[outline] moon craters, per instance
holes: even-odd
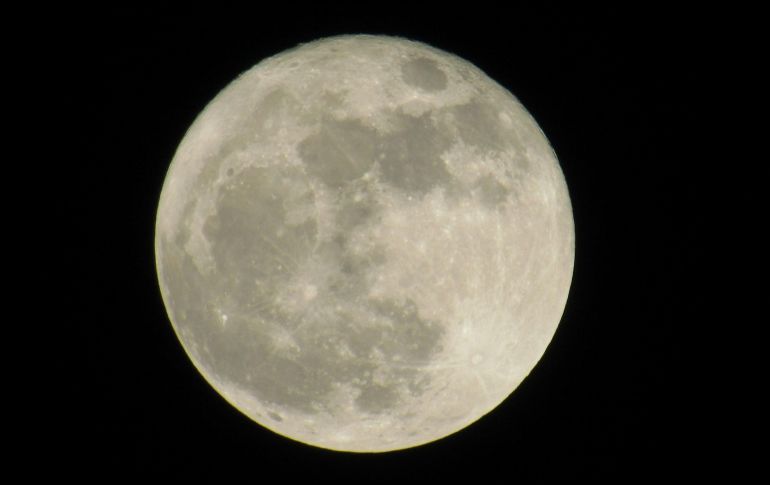
[[[447,75],[439,68],[434,60],[422,57],[406,61],[401,67],[403,81],[407,84],[429,92],[442,90],[446,88],[448,80]]]
[[[556,159],[540,129],[515,98],[469,63],[423,44],[389,37],[344,36],[307,44],[264,61],[220,93],[190,129],[175,156],[163,187],[156,226],[156,259],[161,290],[176,333],[198,369],[215,388],[249,417],[282,435],[327,448],[356,451],[385,451],[427,443],[459,430],[492,409],[519,384],[544,352],[564,307],[572,269],[574,242],[569,198]]]

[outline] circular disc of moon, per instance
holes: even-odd
[[[492,410],[513,392],[541,358],[563,314],[573,271],[574,231],[570,200],[561,168],[543,132],[514,96],[467,61],[427,45],[399,38],[361,35],[324,38],[268,58],[240,76],[217,95],[194,122],[178,148],[165,179],[157,212],[155,246],[160,288],[174,330],[196,368],[226,400],[257,423],[284,436],[318,447],[355,452],[379,452],[418,446],[457,432]]]

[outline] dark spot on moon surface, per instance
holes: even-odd
[[[504,186],[492,175],[486,175],[481,177],[476,181],[475,188],[479,196],[479,200],[488,208],[495,208],[500,204],[504,203],[510,191]]]
[[[426,193],[436,186],[445,185],[453,178],[440,155],[451,146],[454,141],[446,130],[441,129],[427,116],[415,117],[403,114],[397,114],[394,119],[399,129],[383,138],[380,146],[382,154],[380,165],[383,178],[392,185],[407,192],[421,195]]]
[[[355,119],[323,119],[317,132],[309,136],[298,145],[298,151],[307,168],[308,174],[316,177],[329,187],[346,191],[348,185],[357,182],[377,164],[382,181],[411,195],[423,195],[437,187],[443,187],[449,192],[463,192],[442,159],[442,154],[459,140],[485,153],[489,152],[522,154],[526,151],[517,134],[502,123],[498,109],[489,102],[475,100],[469,103],[445,109],[451,116],[449,120],[437,121],[429,114],[414,117],[398,109],[382,113],[392,127],[392,131],[383,134]],[[493,179],[482,178],[474,189],[481,193],[483,203],[489,207],[498,205],[507,195],[506,188]],[[346,209],[341,216],[356,219],[358,210],[362,218],[370,217],[369,208],[363,203]],[[528,168],[526,157],[517,155],[513,161],[525,172]]]
[[[361,225],[365,224],[374,217],[382,212],[381,203],[377,200],[377,196],[373,192],[371,185],[362,180],[358,180],[351,183],[340,192],[337,201],[338,208],[336,218],[337,226],[341,232],[346,233]]]
[[[467,144],[474,146],[483,151],[505,151],[513,144],[512,134],[504,128],[498,117],[498,110],[488,103],[478,101],[461,105],[452,109],[460,138]]]
[[[357,405],[370,414],[379,412],[394,404],[399,392],[395,384],[379,387],[364,377],[381,364],[368,359],[371,349],[387,346],[383,353],[387,361],[404,346],[407,352],[414,352],[403,335],[406,329],[394,331],[382,325],[371,334],[366,333],[367,322],[360,321],[362,313],[369,314],[373,311],[362,296],[366,294],[365,266],[360,260],[353,261],[342,234],[318,248],[324,261],[334,262],[338,267],[349,266],[350,274],[337,273],[327,282],[319,283],[323,297],[345,302],[344,308],[335,310],[333,300],[324,311],[295,314],[279,305],[261,306],[253,312],[230,315],[226,332],[213,332],[201,325],[201,333],[214,351],[209,359],[214,373],[226,380],[234,382],[264,402],[311,414],[323,409],[328,396],[342,382],[361,389]],[[413,318],[417,308],[402,309],[397,304],[389,318],[394,327],[422,325]],[[365,303],[357,313],[345,310],[356,299]],[[281,285],[280,274],[266,279],[269,286]],[[264,260],[270,249],[263,246],[257,250],[265,252],[260,259]],[[348,348],[355,358],[339,352]],[[201,322],[211,321],[213,316],[199,318]],[[260,179],[269,184],[270,179],[261,174]],[[241,377],[248,374],[252,377],[248,381]],[[273,200],[268,190],[264,197]],[[331,284],[339,284],[339,288],[331,289]],[[302,351],[290,352],[292,346]],[[427,332],[416,328],[419,335]],[[256,178],[260,175],[258,171],[252,174]],[[258,187],[250,183],[251,190]]]
[[[392,132],[381,135],[358,120],[324,120],[319,131],[303,140],[298,147],[299,154],[305,163],[308,173],[319,178],[327,186],[339,189],[356,180],[369,171],[377,159],[384,182],[412,194],[425,194],[437,185],[445,185],[453,178],[440,155],[451,146],[454,141],[449,131],[439,126],[427,115],[416,117],[396,111],[389,115],[395,128]]]
[[[420,317],[413,301],[401,302],[388,300],[368,301],[365,313],[373,313],[385,319],[378,325],[360,321],[360,313],[351,313],[346,310],[307,316],[318,321],[294,332],[293,337],[303,352],[292,355],[275,347],[264,333],[253,328],[254,323],[238,322],[241,330],[233,338],[221,339],[222,348],[216,348],[213,354],[218,356],[239,355],[239,360],[225,358],[216,360],[217,373],[235,381],[247,372],[254,376],[247,382],[241,380],[237,383],[246,388],[262,401],[313,414],[325,405],[328,396],[341,384],[347,384],[357,389],[356,406],[363,412],[375,414],[384,412],[396,406],[401,395],[415,396],[421,394],[430,382],[419,369],[441,349],[440,341],[443,331],[440,325]],[[276,319],[273,324],[264,324],[265,329],[278,325],[286,325],[285,321]],[[341,356],[340,348],[354,355]],[[376,382],[373,378],[375,371],[381,376]],[[374,350],[380,357],[373,359]]]
[[[421,376],[417,376],[409,381],[407,385],[407,389],[410,395],[416,397],[422,395],[429,387],[431,382],[431,378],[427,375],[423,375]]]
[[[446,88],[448,80],[446,74],[439,68],[434,60],[424,57],[420,57],[409,61],[401,65],[402,78],[405,83],[411,86],[416,87],[429,92],[440,91]]]
[[[298,180],[302,181],[305,177],[299,168],[282,165],[270,167],[249,167],[239,173],[238,183],[227,185],[220,190],[216,204],[216,213],[210,216],[203,225],[203,232],[211,247],[211,252],[218,274],[224,275],[221,282],[222,288],[241,308],[248,309],[262,304],[264,299],[268,299],[277,283],[295,271],[315,241],[317,230],[316,222],[311,219],[294,226],[284,224],[286,211],[293,204],[313,204],[313,195],[306,183],[291,182]],[[255,279],[261,282],[255,286]]]
[[[349,328],[347,335],[347,346],[361,359],[367,360],[375,348],[386,366],[379,369],[388,376],[384,382],[373,382],[370,378],[358,386],[360,393],[356,400],[357,407],[364,412],[373,413],[381,413],[395,406],[403,392],[414,397],[422,394],[430,383],[430,378],[418,370],[427,362],[430,362],[434,355],[442,349],[440,343],[444,330],[437,322],[420,317],[417,306],[410,298],[404,301],[370,299],[368,303],[371,310],[390,323],[383,326],[358,326]],[[401,382],[406,385],[402,390],[397,382]]]
[[[362,411],[375,414],[384,412],[394,406],[398,400],[398,393],[396,389],[372,383],[369,383],[361,387],[359,396],[355,399],[356,406]]]
[[[205,304],[207,292],[207,281],[198,270],[189,254],[179,249],[184,246],[174,241],[164,241],[162,247],[165,268],[164,279],[168,292],[174,295],[174,302],[176,306],[172,308],[172,319],[187,333],[191,335],[191,341],[195,342],[206,341],[200,338],[205,335],[205,328],[211,315],[210,310]]]
[[[336,110],[344,108],[344,100],[345,95],[349,93],[349,89],[339,89],[334,91],[328,90],[324,90],[321,96],[322,103],[326,110]],[[318,118],[317,121],[323,121],[322,119]]]
[[[367,302],[368,309],[379,316],[384,325],[361,325],[354,322],[340,322],[348,347],[358,358],[367,359],[375,349],[382,354],[385,361],[399,361],[406,364],[427,362],[436,353],[440,351],[440,342],[445,331],[439,323],[420,316],[413,301],[400,302],[392,300],[371,300]]]
[[[229,168],[228,170],[227,168],[226,174],[229,178],[230,177],[234,175],[234,170],[231,168]]]
[[[238,173],[238,183],[222,186],[216,200],[216,210],[202,226],[216,270],[213,275],[201,275],[190,254],[168,245],[166,265],[176,265],[167,284],[174,295],[189,295],[188,299],[177,298],[186,314],[175,317],[190,333],[190,341],[206,342],[206,349],[196,351],[216,378],[234,383],[262,401],[310,414],[317,413],[341,382],[359,389],[355,403],[363,413],[383,413],[397,405],[402,394],[415,396],[426,387],[420,379],[420,367],[439,351],[443,328],[439,323],[421,317],[414,301],[369,300],[367,274],[386,262],[383,248],[375,244],[368,252],[355,254],[348,248],[350,231],[377,216],[382,211],[368,181],[351,180],[338,192],[338,236],[316,247],[322,260],[335,262],[338,271],[319,284],[319,293],[344,303],[343,309],[319,312],[294,313],[275,301],[278,290],[289,282],[316,243],[317,225],[313,220],[294,226],[285,224],[287,210],[298,201],[312,205],[313,199],[303,168],[284,165],[248,167]],[[430,148],[445,142],[428,121],[409,118],[401,128],[425,134],[433,140],[413,140],[402,146],[395,144],[391,156],[411,147],[428,157],[441,153]],[[429,170],[411,170],[417,181],[403,181],[397,171],[386,171],[391,182],[405,184],[407,188],[423,189],[429,186]],[[384,152],[389,141],[359,126],[358,134]],[[213,305],[204,295],[213,291],[227,296],[234,313],[221,304]],[[385,382],[374,382],[362,376],[375,370],[385,373]],[[361,321],[363,315],[371,315],[379,324]],[[212,325],[227,313],[226,325]],[[349,312],[351,302],[356,302],[358,310]],[[316,172],[319,179],[330,174],[323,171]],[[365,153],[373,153],[371,148],[357,147]],[[382,357],[372,361],[373,351]]]
[[[317,248],[317,255],[321,260],[330,262],[340,271],[330,274],[325,281],[326,288],[337,298],[348,301],[354,300],[360,297],[362,293],[368,286],[368,273],[375,271],[386,262],[385,251],[381,244],[376,244],[370,249],[360,254],[355,254],[349,250],[349,233],[345,231],[337,231],[330,239],[319,244]]]
[[[302,141],[298,147],[299,155],[304,161],[309,173],[319,178],[328,186],[336,188],[343,187],[347,182],[357,179],[368,171],[374,162],[378,138],[374,130],[365,126],[361,122],[354,120],[327,120],[322,121],[320,130]]]
[[[168,283],[170,290],[178,291],[177,295],[186,297],[174,300],[185,305],[185,314],[175,314],[175,321],[185,329],[185,338],[192,342],[207,342],[204,349],[192,348],[193,355],[206,363],[207,372],[217,380],[233,383],[263,401],[309,413],[315,412],[312,402],[326,395],[332,382],[329,372],[340,373],[344,377],[351,377],[344,373],[353,371],[349,368],[335,370],[332,362],[319,360],[326,366],[317,366],[312,354],[298,360],[276,349],[270,332],[281,325],[279,314],[271,317],[266,313],[261,317],[244,312],[231,313],[226,328],[219,328],[211,323],[217,321],[218,316],[206,298],[211,289],[212,282],[203,277],[194,266],[189,255],[185,255]]]
[[[283,420],[283,419],[279,414],[272,412],[267,412],[268,416],[275,421],[280,422],[284,421]]]
[[[337,220],[342,231],[347,231],[365,223],[372,218],[376,211],[381,210],[374,202],[370,201],[355,201],[341,206],[338,212]]]

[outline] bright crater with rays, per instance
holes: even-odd
[[[198,370],[231,404],[258,423],[282,435],[319,447],[351,451],[388,451],[431,442],[458,431],[492,410],[519,385],[543,354],[561,318],[572,277],[574,236],[571,207],[565,182],[554,153],[534,120],[511,94],[470,63],[424,44],[393,37],[341,36],[306,44],[261,62],[224,89],[195,120],[176,152],[163,187],[156,221],[156,261],[163,298],[176,334]]]

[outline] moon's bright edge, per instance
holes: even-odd
[[[165,179],[157,212],[155,249],[160,288],[173,327],[189,357],[208,382],[235,407],[261,425],[294,440],[329,449],[363,452],[399,450],[433,441],[460,430],[492,410],[516,388],[542,356],[563,314],[572,275],[574,256],[574,229],[569,195],[559,164],[545,136],[523,106],[507,91],[467,61],[429,46],[400,38],[373,36],[340,36],[309,43],[262,61],[225,88],[196,119],[178,148]]]

